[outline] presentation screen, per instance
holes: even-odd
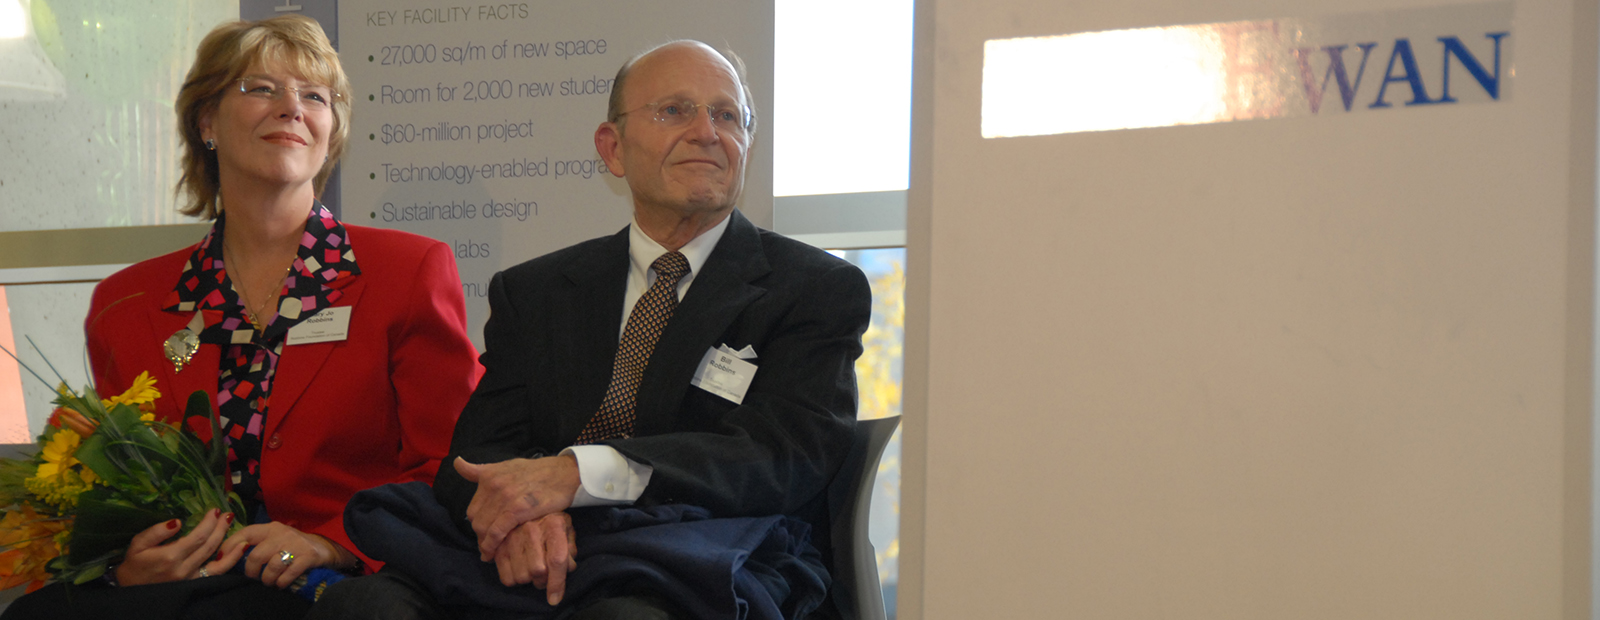
[[[442,240],[454,249],[467,302],[470,334],[481,350],[489,281],[496,271],[582,240],[617,232],[631,220],[631,200],[625,182],[612,176],[594,149],[593,134],[604,118],[616,71],[634,54],[671,39],[697,39],[738,53],[748,66],[757,118],[770,114],[772,85],[772,4],[716,0],[688,4],[635,2],[511,3],[447,6],[421,1],[344,0],[339,11],[341,56],[354,87],[353,143],[343,164],[342,205],[346,222],[409,231]],[[771,150],[756,137],[741,207],[757,224],[771,227]]]

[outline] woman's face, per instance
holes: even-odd
[[[325,163],[329,147],[328,142],[334,120],[331,89],[327,86],[308,82],[280,67],[263,65],[257,61],[244,74],[244,80],[229,84],[214,110],[200,119],[202,139],[215,141],[221,183],[225,188],[231,181],[273,185],[294,186],[310,184]]]

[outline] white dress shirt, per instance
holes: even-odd
[[[632,461],[611,447],[600,444],[567,447],[561,454],[571,454],[577,459],[581,484],[571,504],[576,507],[632,504],[643,493],[653,472],[653,467]],[[618,334],[619,342],[634,307],[642,296],[655,281],[657,275],[650,265],[668,251],[641,230],[636,219],[629,226],[629,241],[630,267],[622,312],[622,328]],[[675,289],[680,302],[727,228],[731,217],[725,217],[720,223],[696,237],[678,250],[688,261],[691,271],[680,279]]]

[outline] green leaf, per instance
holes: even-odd
[[[209,466],[211,471],[217,475],[223,475],[226,470],[226,454],[227,448],[220,427],[220,422],[216,411],[212,405],[211,398],[203,391],[197,390],[189,396],[186,409],[185,419],[196,417],[203,417],[208,420],[211,431],[211,438],[209,454]],[[199,440],[185,426],[184,433]]]
[[[106,434],[97,432],[85,439],[76,452],[76,458],[108,484],[120,486],[138,483],[126,470],[118,466],[108,454],[106,449],[109,439]]]
[[[97,487],[80,495],[69,543],[68,562],[73,565],[82,565],[108,553],[119,553],[125,550],[134,535],[155,524],[177,517],[183,516],[168,508],[157,505],[136,506],[117,497],[115,490]]]
[[[170,433],[158,433],[163,443],[166,447],[168,451],[174,454],[179,454],[182,448],[181,446],[182,438],[180,434]]]
[[[204,514],[207,508],[199,497],[192,491],[185,490],[177,494],[177,496],[183,508],[191,514]]]
[[[180,518],[185,524],[178,533],[188,532],[213,508],[227,508],[242,517],[243,509],[236,495],[226,490],[223,483],[226,449],[215,414],[203,390],[190,397],[189,413],[209,416],[213,430],[213,440],[209,446],[182,426],[140,421],[141,412],[132,405],[116,405],[105,411],[95,401],[93,417],[101,424],[79,449],[78,458],[103,478],[103,483],[79,496],[66,562],[58,577],[65,582],[101,575],[110,561],[124,553],[133,536],[167,519]],[[0,461],[0,492],[4,487],[4,463]]]
[[[97,578],[107,571],[112,561],[121,556],[121,551],[114,551],[78,564],[69,563],[64,555],[56,558],[49,564],[49,569],[55,573],[55,580],[63,582],[67,582],[81,585]]]
[[[78,569],[76,575],[72,580],[72,584],[81,585],[90,582],[101,577],[108,569],[108,561],[100,561],[91,563]]]

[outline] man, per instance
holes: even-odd
[[[595,146],[613,174],[625,179],[633,195],[633,224],[620,233],[566,248],[498,273],[490,285],[491,316],[485,329],[485,375],[458,422],[450,455],[434,483],[437,500],[476,537],[481,560],[494,563],[504,585],[528,584],[544,590],[552,606],[564,598],[568,571],[580,571],[569,509],[583,506],[687,504],[707,509],[713,517],[788,515],[810,522],[813,545],[828,547],[824,492],[848,449],[856,398],[853,367],[870,314],[870,291],[860,270],[825,253],[754,226],[735,210],[755,125],[743,79],[727,59],[701,42],[681,41],[660,46],[630,61],[617,76],[607,120],[595,131]],[[600,601],[575,601],[596,617],[675,617],[684,613],[658,593],[645,591]]]

